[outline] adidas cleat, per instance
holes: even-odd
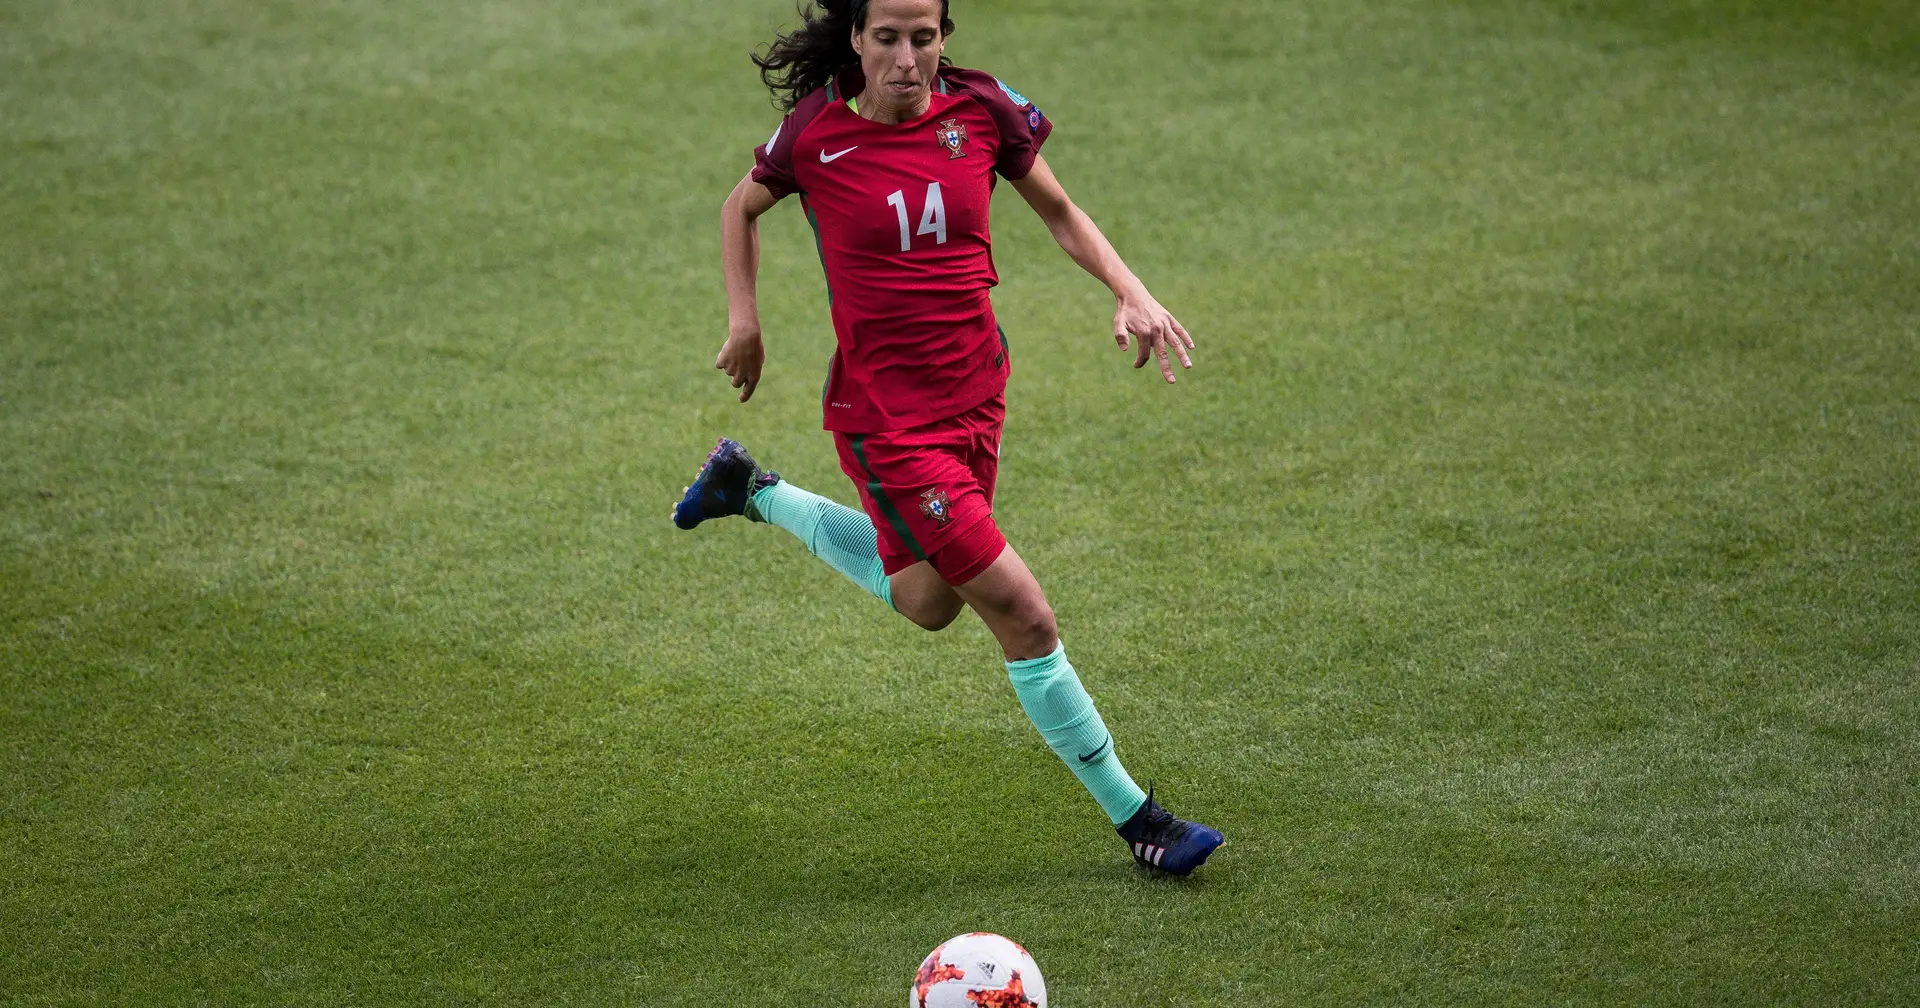
[[[705,520],[740,515],[758,518],[751,514],[751,498],[754,493],[779,481],[778,473],[760,470],[751,456],[738,442],[723,438],[708,456],[692,484],[684,490],[684,496],[675,508],[672,517],[675,525],[684,530],[692,530]]]
[[[1224,843],[1224,836],[1218,831],[1203,824],[1178,818],[1162,808],[1154,801],[1150,787],[1148,797],[1138,811],[1125,823],[1115,829],[1129,845],[1138,865],[1185,877],[1206,861],[1213,851]]]

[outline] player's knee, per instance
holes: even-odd
[[[1057,625],[1053,611],[1046,603],[1040,602],[1021,611],[1017,623],[1017,630],[1027,650],[1042,656],[1050,651],[1058,643]]]

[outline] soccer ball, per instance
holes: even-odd
[[[954,937],[934,950],[921,964],[910,996],[909,1008],[1045,1008],[1047,1001],[1045,984],[1032,956],[1018,944],[997,934],[972,933]]]

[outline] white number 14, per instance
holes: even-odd
[[[910,232],[910,218],[904,191],[897,191],[888,198],[888,204],[895,209],[899,225],[902,252],[911,251],[913,236],[933,234],[937,245],[947,243],[948,237],[946,213],[939,183],[935,182],[928,185],[925,208],[917,231]]]

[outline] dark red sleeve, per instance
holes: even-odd
[[[794,171],[793,153],[800,134],[828,106],[825,88],[806,95],[783,121],[769,141],[755,150],[756,163],[751,178],[768,189],[778,200],[801,190]]]
[[[1053,127],[1052,122],[1027,98],[985,72],[954,67],[942,68],[941,77],[953,91],[969,95],[984,106],[998,127],[1000,142],[996,158],[996,171],[1011,182],[1026,177]]]

